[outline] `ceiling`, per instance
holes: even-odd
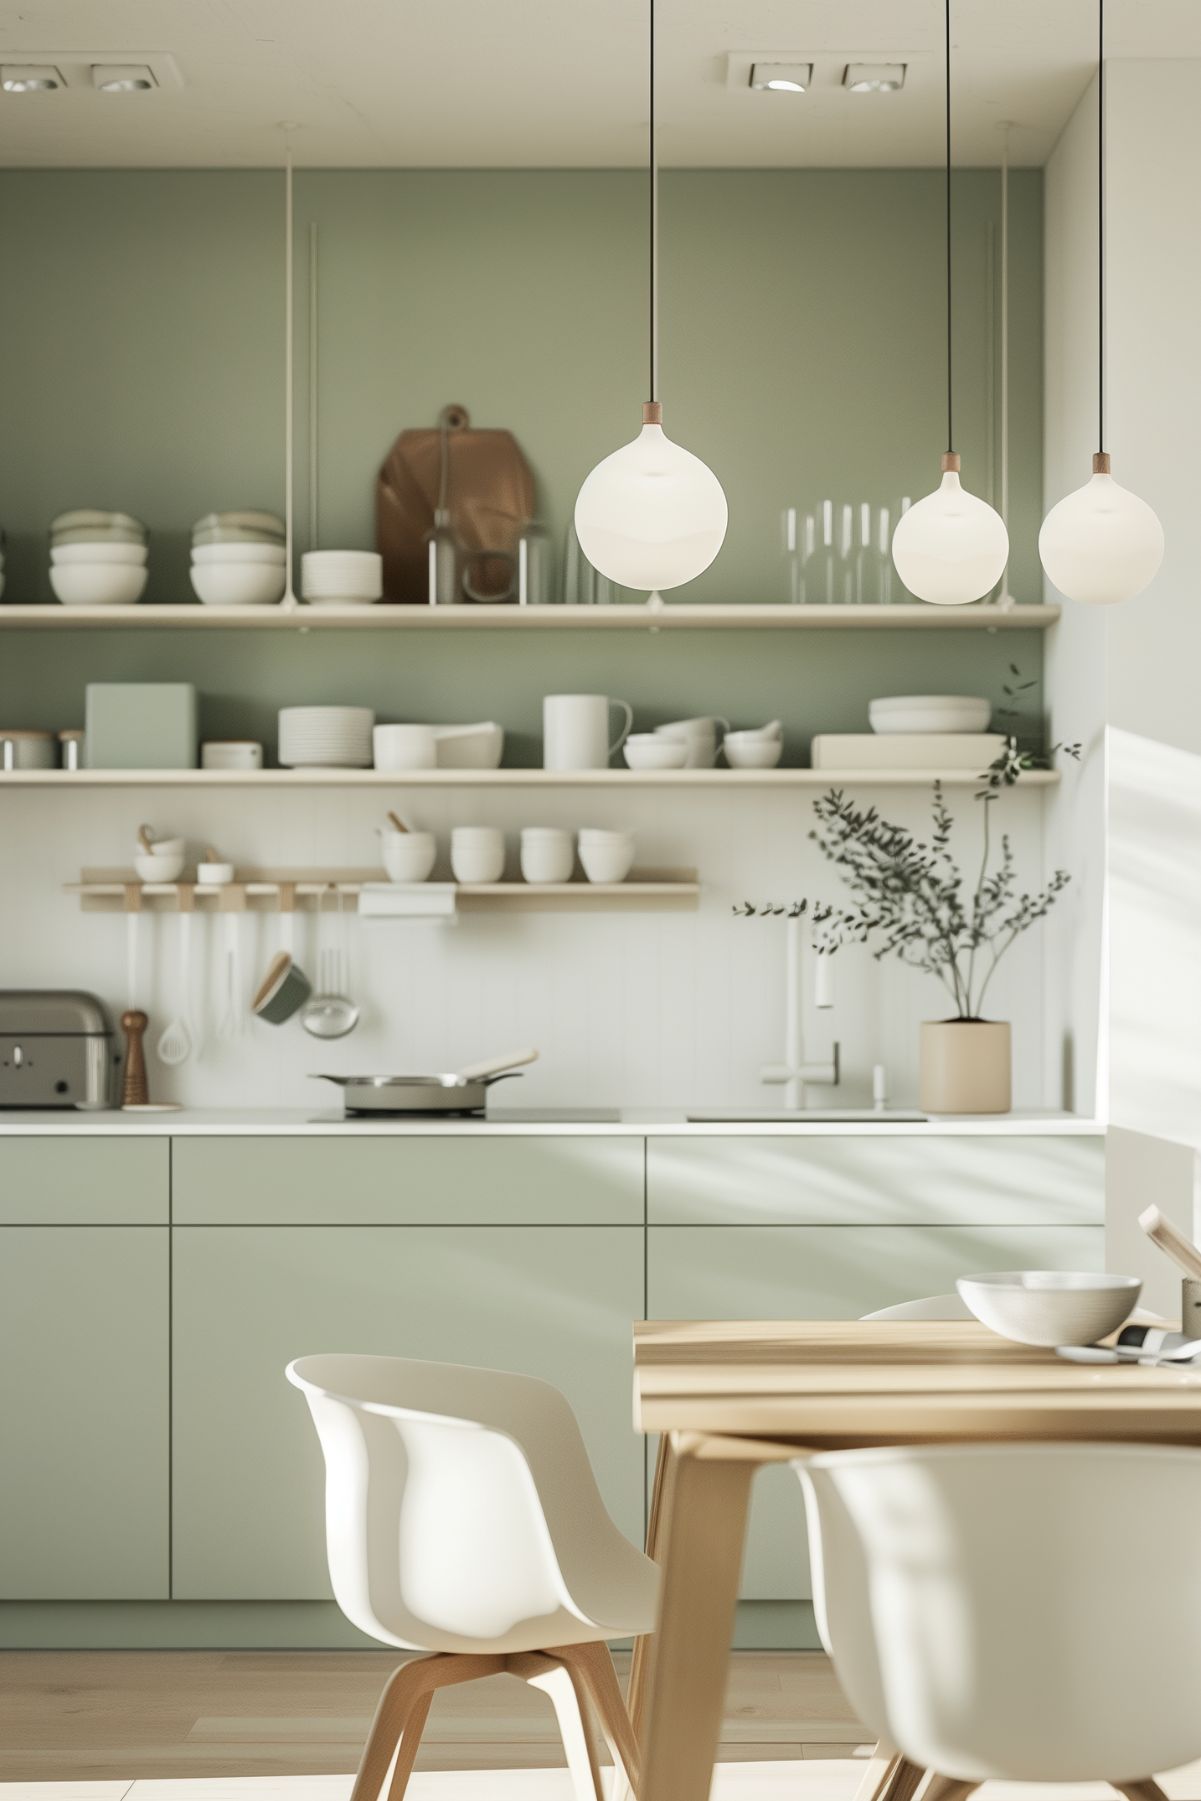
[[[88,57],[172,58],[180,79],[149,93],[105,95],[83,86],[54,94],[0,95],[0,166],[256,166],[282,159],[281,121],[293,121],[296,163],[335,166],[628,166],[643,158],[646,126],[646,0],[293,0],[0,0],[0,62],[29,52],[80,57],[84,79]],[[932,0],[658,0],[660,152],[664,164],[683,166],[921,166],[942,161],[942,3]],[[1011,155],[1015,163],[1043,163],[1095,68],[1096,0],[954,0],[955,157],[963,163],[996,163],[1002,120],[1012,120]],[[1201,4],[1196,0],[1109,0],[1110,56],[1201,57]],[[728,80],[730,52],[815,63],[815,86],[804,96],[753,92]],[[839,84],[847,60],[904,60],[910,67],[904,91],[893,95],[849,95]]]

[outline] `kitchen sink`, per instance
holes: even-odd
[[[686,1116],[689,1123],[736,1123],[757,1124],[780,1123],[836,1123],[859,1124],[924,1123],[928,1116],[914,1110],[863,1108],[827,1109],[806,1108],[789,1110],[758,1110],[714,1109],[691,1112]]]

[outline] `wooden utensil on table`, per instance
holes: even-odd
[[[394,811],[389,810],[386,815],[387,819],[397,832],[403,833],[407,833],[409,828]]]
[[[1152,1205],[1139,1215],[1138,1224],[1151,1241],[1190,1278],[1201,1279],[1201,1250],[1164,1216],[1158,1207]]]

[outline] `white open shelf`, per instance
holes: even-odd
[[[191,882],[141,883],[132,870],[84,869],[80,882],[65,884],[65,891],[79,896],[84,911],[179,910],[181,895],[214,910],[279,910],[282,895],[289,889],[296,904],[320,907],[323,898],[333,895],[357,897],[365,883],[388,883],[383,869],[243,871],[233,883],[219,886]],[[582,877],[567,883],[530,884],[525,881],[454,885],[456,911],[548,911],[620,907],[639,910],[695,906],[701,889],[695,869],[634,870],[623,883],[591,883]]]
[[[388,790],[423,788],[534,789],[616,788],[631,791],[650,787],[682,790],[759,788],[773,790],[862,787],[927,787],[937,781],[948,787],[979,787],[982,772],[967,770],[778,768],[770,770],[693,769],[657,771],[614,769],[567,772],[527,768],[503,768],[495,770],[440,769],[392,772],[369,769],[274,769],[251,771],[119,769],[104,770],[21,770],[0,772],[0,786],[67,790],[94,787],[266,788],[281,791],[293,788],[370,788]],[[1061,779],[1057,770],[1032,770],[1022,774],[1017,785],[1022,789],[1054,786]]]
[[[565,630],[919,629],[985,630],[1046,629],[1060,617],[1060,608],[1054,604],[1016,605],[1007,610],[983,602],[955,608],[913,603],[889,605],[699,605],[693,604],[581,606],[464,605],[438,608],[416,605],[215,607],[188,602],[176,604],[88,607],[0,604],[0,629],[119,629],[123,628],[329,630]]]

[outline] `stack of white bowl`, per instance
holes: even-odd
[[[193,527],[191,578],[193,589],[202,603],[223,606],[276,605],[284,596],[286,581],[285,523],[273,514],[251,509],[206,514]]]
[[[383,596],[382,557],[379,553],[354,550],[319,550],[306,552],[301,559],[301,590],[304,600],[314,605],[352,605],[378,603]]]
[[[279,718],[278,756],[282,766],[297,768],[369,768],[372,763],[372,735],[375,715],[371,709],[349,706],[306,706],[280,709]]]
[[[50,525],[50,584],[57,599],[64,605],[81,606],[125,605],[139,602],[146,587],[148,554],[146,527],[128,514],[90,509],[76,509],[57,516]]]
[[[734,769],[769,769],[779,765],[783,750],[782,722],[775,720],[761,727],[747,730],[727,731],[722,742],[722,748],[728,765]]]

